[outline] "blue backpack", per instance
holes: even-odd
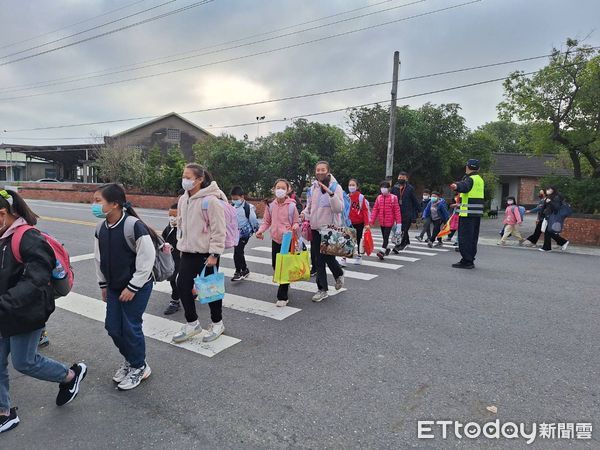
[[[344,209],[343,210],[342,217],[345,227],[352,227],[352,224],[350,218],[351,200],[348,194],[343,190]],[[335,182],[329,188],[334,192],[335,192],[339,183]],[[362,206],[362,200],[361,203]]]

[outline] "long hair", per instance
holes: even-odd
[[[214,179],[211,173],[199,164],[194,163],[190,163],[185,166],[185,168],[192,170],[197,178],[203,178],[203,182],[201,184],[201,190],[207,187],[211,184]]]
[[[145,225],[152,239],[156,244],[159,240],[158,235],[153,228],[147,225],[138,215],[130,203],[126,199],[126,194],[124,189],[119,185],[115,183],[111,183],[103,186],[98,189],[98,191],[105,200],[110,203],[116,203],[118,207],[125,210],[130,215],[138,219],[141,223]]]
[[[31,226],[36,226],[39,216],[34,213],[26,203],[24,199],[16,192],[11,190],[0,190],[0,209],[6,209],[12,215],[22,218]],[[5,194],[11,199],[5,198]]]

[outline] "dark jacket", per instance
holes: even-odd
[[[174,261],[175,267],[175,273],[178,273],[179,269],[180,259],[180,252],[177,248],[177,228],[167,225],[165,229],[163,230],[162,235],[163,239],[173,247],[172,256]]]
[[[401,211],[403,222],[408,220],[413,221],[418,217],[419,209],[419,202],[416,196],[414,187],[408,183],[404,185],[404,189],[401,189],[401,185],[398,183],[391,188],[391,193],[397,196]]]
[[[474,182],[473,181],[470,174],[465,174],[463,177],[462,181],[456,183],[457,187],[456,192],[461,193],[466,193],[470,192],[473,187]]]
[[[542,211],[542,217],[549,218],[551,214],[557,213],[560,209],[564,200],[563,196],[556,192],[546,198],[551,200],[548,203],[545,199],[545,204]]]
[[[54,252],[43,236],[36,230],[28,230],[23,235],[20,246],[21,256],[24,264],[17,263],[11,249],[12,235],[0,242],[0,333],[4,338],[20,334],[28,333],[43,327],[55,308],[53,289],[50,284],[52,273],[56,262]]]

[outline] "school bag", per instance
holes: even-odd
[[[246,218],[248,220],[248,224],[244,227],[240,229],[240,238],[248,238],[253,235],[257,230],[258,232],[258,227],[254,226],[250,223],[250,219],[251,209],[250,204],[246,203],[245,201],[243,206]]]
[[[235,208],[228,202],[218,198],[219,197],[213,196],[216,198],[223,204],[226,225],[225,249],[233,248],[238,245],[240,236],[240,231],[238,227],[237,213]],[[209,201],[209,197],[203,197],[201,207],[204,217],[204,233],[208,232],[210,226],[208,214]]]
[[[45,239],[52,249],[54,253],[56,261],[51,280],[55,299],[61,297],[65,296],[71,291],[74,281],[74,274],[70,262],[70,257],[64,245],[50,235],[41,231],[34,227],[29,225],[23,225],[16,228],[12,236],[11,243],[11,250],[17,262],[21,264],[23,263],[20,251],[20,244],[24,233],[31,229],[36,229]]]
[[[294,203],[290,203],[289,206],[289,221],[292,226],[294,223],[294,217],[296,210],[296,206]],[[272,201],[269,205],[268,207],[271,218],[273,215],[274,201]]]
[[[522,222],[523,221],[524,221],[526,211],[525,207],[522,206],[513,206],[512,210],[513,208],[513,211],[515,207],[519,208],[518,209],[519,214]]]
[[[348,227],[352,227],[352,223],[350,219],[351,201],[350,197],[347,192],[343,191],[344,208],[342,215],[344,226]],[[338,184],[337,182],[333,182],[330,188],[332,192],[336,191]],[[363,194],[359,194],[359,201],[360,207],[362,210],[362,205],[364,197]]]

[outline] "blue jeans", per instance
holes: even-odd
[[[38,345],[42,329],[39,329],[32,332],[13,336],[5,338],[0,337],[0,413],[8,413],[10,408],[8,361],[9,353],[11,356],[13,367],[18,371],[24,374],[37,379],[59,383],[63,382],[66,378],[69,370],[67,366],[59,362],[43,356],[38,353]]]
[[[119,300],[121,292],[107,288],[107,308],[106,313],[105,328],[119,351],[128,363],[134,368],[139,368],[144,366],[146,357],[145,350],[145,340],[142,328],[143,314],[147,306],[150,295],[152,291],[153,284],[151,280],[146,285],[139,290],[131,301],[127,302],[123,302]]]

